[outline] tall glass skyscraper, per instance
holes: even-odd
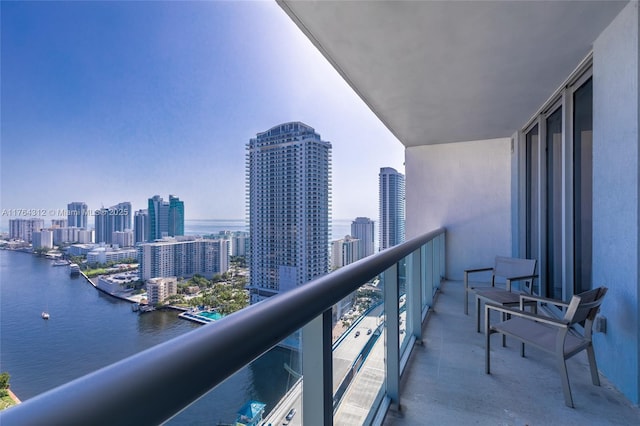
[[[72,202],[67,205],[67,221],[68,227],[87,228],[87,222],[88,208],[86,203],[82,202]]]
[[[184,203],[172,195],[169,196],[169,202],[164,201],[158,194],[148,200],[149,230],[148,241],[153,241],[168,236],[179,236],[184,235]]]
[[[247,143],[247,189],[250,254],[249,258],[251,303],[255,303],[278,293],[287,291],[329,272],[329,243],[331,144],[322,140],[320,135],[312,128],[300,122],[291,122],[276,126],[265,132],[259,133]]]
[[[389,167],[380,168],[379,181],[379,238],[380,250],[388,248],[404,242],[405,236],[405,182],[404,175]]]
[[[113,233],[132,229],[132,206],[130,202],[123,202],[108,208],[102,208],[96,211],[95,216],[95,242],[99,244],[103,242],[109,244],[113,243]]]
[[[134,239],[135,243],[141,243],[149,241],[149,214],[147,209],[141,209],[136,211],[134,217]]]
[[[359,260],[374,253],[374,221],[366,217],[357,217],[351,224],[351,236],[359,240],[360,240],[359,247]]]

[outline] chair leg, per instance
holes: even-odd
[[[476,295],[475,297],[476,301],[476,328],[478,333],[480,333],[481,332],[480,328],[481,316],[480,309],[481,311],[481,302],[480,298]]]
[[[521,357],[525,357],[525,343],[523,342],[521,342]]]
[[[590,367],[592,382],[595,386],[600,386],[600,382],[599,377],[596,361],[595,354],[593,347],[591,345],[586,348]]]
[[[502,322],[506,321],[510,316],[507,314],[503,312],[502,312],[501,316]],[[502,347],[506,347],[506,335],[504,334],[502,334]]]
[[[468,285],[468,274],[466,271],[464,274],[464,291],[465,289],[464,298],[464,311],[465,315],[468,315],[468,290],[469,292]]]
[[[485,349],[486,347],[485,356],[485,373],[490,375],[490,338],[491,334],[490,329],[490,321],[488,309],[485,309]]]
[[[560,355],[558,364],[561,381],[566,405],[571,408],[574,408],[568,376],[566,364],[566,360]]]

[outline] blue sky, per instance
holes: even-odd
[[[282,122],[301,121],[315,128],[325,140],[332,142],[333,218],[344,219],[366,216],[378,221],[378,168],[388,166],[403,172],[404,149],[274,2],[1,2],[1,192],[1,209],[63,209],[71,201],[85,201],[91,210],[129,200],[135,209],[145,208],[149,196],[174,194],[185,202],[186,219],[245,218],[245,146],[249,138]],[[0,225],[6,230],[9,217],[3,215]]]

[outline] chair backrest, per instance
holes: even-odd
[[[529,259],[505,257],[497,256],[495,260],[494,275],[498,277],[503,277],[526,276],[535,274],[536,263],[536,259]]]
[[[573,296],[563,318],[571,324],[579,323],[586,320],[592,323],[599,309],[605,295],[608,289],[605,287],[600,287]]]
[[[503,278],[522,276],[530,276],[535,274],[536,265],[537,261],[534,259],[514,258],[508,257],[496,256],[492,280],[495,285],[496,277]],[[532,293],[533,279],[526,280],[524,285],[520,285],[520,289],[530,294]]]

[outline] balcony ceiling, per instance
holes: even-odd
[[[278,0],[280,5],[381,120],[406,147],[429,144],[508,137],[524,125],[561,84],[591,49],[593,42],[628,1],[414,1],[408,2],[346,1],[300,1]]]

